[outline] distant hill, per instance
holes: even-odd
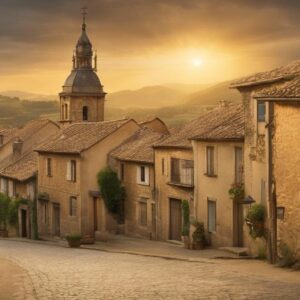
[[[214,105],[218,104],[219,101],[224,100],[233,102],[237,102],[241,101],[241,96],[239,92],[235,89],[229,89],[230,81],[226,82],[224,82],[214,85],[202,90],[192,94],[185,100],[187,100],[186,104],[189,105]]]
[[[0,95],[0,127],[16,127],[20,126],[33,119],[41,117],[51,117],[51,119],[56,119],[59,115],[59,106],[57,101],[33,101],[21,100],[15,96],[14,98]]]
[[[125,109],[132,108],[158,108],[163,106],[176,105],[184,103],[187,93],[174,89],[162,86],[150,86],[135,90],[126,90],[118,92],[108,94],[106,99],[108,107]]]
[[[213,85],[189,84],[169,84],[166,86],[152,86],[146,87],[136,90],[126,90],[109,94],[107,96],[107,101],[105,107],[105,117],[107,120],[118,119],[125,117],[132,117],[140,121],[157,116],[164,120],[169,126],[178,126],[197,117],[206,111],[217,105],[219,101],[224,100],[235,102],[241,101],[241,95],[235,90],[228,89],[230,82],[223,82]],[[18,91],[11,91],[4,93],[11,96],[0,96],[0,126],[13,126],[22,124],[29,120],[40,116],[47,117],[56,120],[59,118],[59,106],[57,101],[52,101],[48,102],[33,100],[36,99],[46,99],[55,97],[53,96],[47,96]],[[23,101],[18,98],[32,99],[31,101]]]
[[[10,90],[8,91],[4,91],[0,92],[0,95],[14,98],[15,97],[19,98],[20,99],[34,101],[52,101],[57,100],[59,99],[58,95],[44,95],[27,92],[23,91],[14,90]]]

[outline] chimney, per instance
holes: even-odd
[[[228,106],[231,102],[227,100],[222,100],[220,101],[219,102],[219,106],[220,108],[224,107],[228,107]]]
[[[22,154],[23,142],[18,136],[15,141],[13,143],[13,156],[16,157],[20,156]]]

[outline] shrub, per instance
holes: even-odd
[[[0,194],[0,227],[5,230],[7,229],[7,226],[9,222],[9,212],[11,203],[11,199],[7,196],[1,193]]]
[[[98,173],[97,177],[101,195],[105,203],[108,210],[112,213],[121,213],[122,201],[124,197],[125,192],[123,188],[116,172],[111,169],[112,168],[107,167]]]
[[[206,244],[205,231],[204,227],[204,223],[200,222],[196,222],[192,225],[195,227],[195,230],[192,235],[193,241],[195,243],[202,243],[204,245]]]
[[[291,267],[295,265],[298,261],[296,254],[286,243],[281,242],[279,245],[280,259],[279,257],[278,265],[281,267]]]
[[[67,241],[80,241],[82,238],[81,234],[77,233],[74,233],[67,235],[66,238]]]
[[[252,222],[263,222],[265,218],[265,209],[264,205],[260,204],[255,204],[253,205],[252,205],[248,212],[246,216],[246,219]]]
[[[189,236],[189,232],[190,232],[189,228],[190,226],[189,219],[190,215],[189,202],[187,200],[183,200],[182,202],[183,220],[183,224],[182,235],[185,236]]]
[[[261,204],[255,204],[251,206],[251,207],[248,211],[246,216],[245,221],[249,228],[249,233],[253,238],[262,237],[264,236],[264,229],[265,211],[265,207]]]
[[[231,186],[231,187],[228,192],[231,199],[237,201],[242,201],[244,199],[245,195],[244,184],[242,183],[233,183]]]

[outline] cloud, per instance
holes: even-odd
[[[298,13],[300,6],[299,1],[261,0],[230,0],[226,1],[216,0],[83,0],[53,0],[49,1],[33,0],[3,0],[0,15],[0,75],[39,68],[62,69],[70,65],[70,57],[76,41],[80,33],[80,25],[81,21],[80,8],[85,2],[88,6],[88,33],[95,47],[99,49],[104,58],[117,60],[141,56],[149,56],[168,52],[178,48],[206,48],[233,49],[259,56],[267,55],[275,44],[277,48],[273,55],[286,54],[287,45],[291,45],[287,59],[295,58],[299,44],[295,41],[300,34]]]

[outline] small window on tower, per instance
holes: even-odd
[[[88,121],[88,107],[86,106],[84,106],[82,111],[83,117],[82,116],[83,120],[84,121]]]

